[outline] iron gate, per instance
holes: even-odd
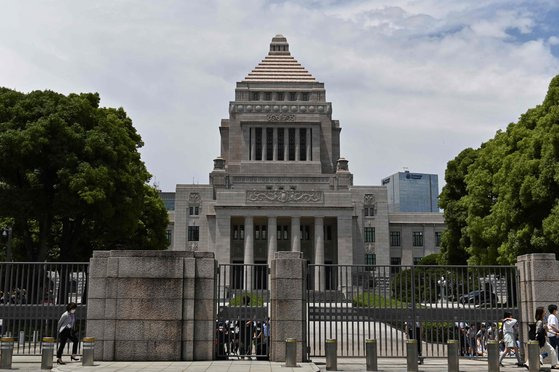
[[[0,267],[0,335],[14,337],[16,341],[14,348],[14,354],[30,354],[37,355],[41,353],[41,341],[43,337],[57,337],[57,323],[62,313],[66,311],[66,305],[70,302],[75,302],[78,306],[76,310],[78,338],[80,341],[85,334],[86,316],[86,296],[88,268],[88,263],[27,263],[1,262]]]
[[[220,264],[218,268],[217,283],[216,313],[217,317],[215,335],[216,355],[217,359],[235,359],[246,358],[267,359],[269,352],[269,289],[269,269],[267,264]]]
[[[409,338],[418,339],[418,352],[421,357],[446,357],[446,341],[452,339],[460,341],[460,355],[476,357],[486,355],[485,345],[488,340],[497,338],[501,320],[505,312],[511,312],[514,318],[520,319],[518,292],[518,275],[515,266],[382,266],[348,265],[310,265],[307,274],[307,304],[308,308],[307,327],[308,357],[325,356],[324,341],[331,338],[337,339],[339,357],[364,357],[365,339],[377,339],[378,355],[384,357],[405,357],[405,341]]]

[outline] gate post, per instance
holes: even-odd
[[[281,251],[275,253],[275,257],[271,262],[271,286],[270,290],[271,330],[270,360],[276,362],[284,362],[286,357],[285,352],[285,340],[289,338],[297,339],[297,363],[306,360],[306,348],[307,344],[305,330],[307,312],[306,299],[306,262],[302,257],[302,252],[295,252]]]

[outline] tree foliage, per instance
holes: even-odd
[[[518,255],[541,252],[559,253],[559,75],[551,81],[545,101],[522,115],[517,123],[511,123],[505,131],[498,131],[494,137],[475,150],[466,149],[448,163],[445,178],[447,183],[441,194],[440,205],[445,211],[445,219],[448,227],[442,238],[442,249],[444,261],[453,264],[468,263],[475,264],[513,264]]]
[[[99,108],[99,94],[71,94],[67,96],[50,91],[36,91],[26,94],[0,87],[0,217],[13,220],[13,242],[15,258],[20,260],[39,261],[50,259],[65,261],[88,259],[93,249],[161,249],[165,247],[166,212],[157,192],[146,184],[151,177],[140,157],[138,150],[143,144],[130,119],[122,108]]]

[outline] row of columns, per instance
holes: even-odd
[[[323,265],[325,256],[324,245],[324,217],[315,217],[314,228],[314,263],[318,265]],[[254,264],[254,218],[246,215],[244,223],[245,234],[244,247],[244,264]],[[268,217],[268,225],[267,229],[268,233],[268,263],[269,265],[277,250],[277,217]],[[301,252],[301,244],[300,217],[291,217],[291,250],[297,252]],[[318,288],[325,288],[325,270],[316,270],[315,275],[315,281],[320,284]],[[247,290],[252,289],[252,270],[246,270],[245,285]]]
[[[278,161],[278,131],[283,131],[284,135],[283,152],[284,153],[283,160],[288,162],[289,146],[289,128],[281,128],[273,127],[273,161]],[[295,128],[295,161],[300,161],[300,133],[299,129],[306,129],[306,160],[310,161],[312,156],[311,139],[311,128],[299,128]],[[255,127],[250,128],[251,134],[251,141],[250,148],[251,160],[256,160],[256,154]],[[262,127],[262,160],[266,160],[267,150],[267,127]]]

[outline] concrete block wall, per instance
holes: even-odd
[[[213,337],[215,316],[214,299],[216,262],[211,252],[143,251],[96,251],[90,261],[90,276],[88,291],[87,324],[88,336],[96,338],[95,359],[101,360],[213,360]]]

